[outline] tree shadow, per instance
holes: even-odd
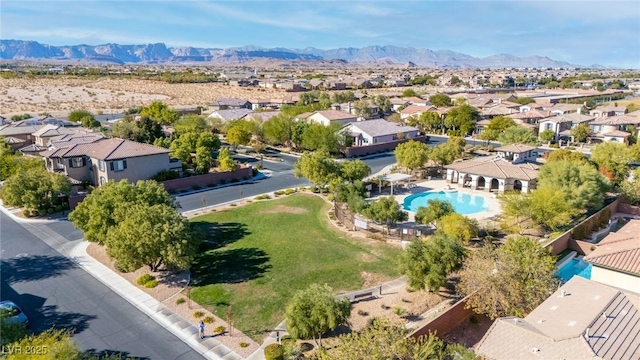
[[[266,263],[270,260],[268,256],[263,250],[256,248],[242,248],[235,249],[211,251],[201,254],[196,260],[191,269],[192,283],[195,286],[203,286],[212,284],[227,283],[239,283],[258,278],[262,276],[272,266]]]
[[[77,267],[77,264],[71,260],[62,256],[26,255],[28,256],[16,257],[7,260],[3,260],[0,266],[0,273],[3,280],[9,283],[27,282],[60,276],[70,269]]]
[[[247,225],[243,223],[230,222],[228,223],[223,223],[204,221],[197,221],[192,223],[197,233],[201,238],[200,251],[204,252],[221,248],[243,238],[251,233],[247,229]]]
[[[113,350],[104,350],[98,351],[95,349],[90,349],[82,353],[82,359],[87,359],[94,360],[92,359],[101,360],[148,360],[151,358],[145,357],[131,357],[128,352],[124,352]]]

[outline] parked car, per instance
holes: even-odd
[[[27,317],[19,307],[12,301],[7,300],[5,301],[0,301],[0,311],[2,314],[2,321],[13,323],[23,324],[27,327],[29,322]]]

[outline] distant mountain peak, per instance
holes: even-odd
[[[267,59],[290,61],[333,61],[357,63],[372,63],[413,67],[417,66],[450,68],[497,67],[580,67],[565,62],[553,60],[545,56],[518,57],[510,54],[500,54],[479,58],[449,50],[437,50],[389,45],[372,45],[360,48],[351,47],[323,50],[312,47],[302,49],[268,48],[252,45],[222,49],[198,48],[189,46],[169,48],[162,42],[150,44],[126,45],[111,43],[96,45],[87,45],[51,46],[34,41],[14,40],[0,40],[0,55],[2,59],[9,60],[37,59],[80,60],[120,63],[182,63],[205,62],[213,64],[238,64]]]

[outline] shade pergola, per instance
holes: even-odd
[[[386,181],[390,182],[391,186],[391,195],[393,195],[394,182],[395,183],[396,183],[400,181],[408,180],[412,178],[412,175],[403,174],[397,173],[392,173],[394,174],[385,175],[379,178],[379,192],[381,192],[381,183],[382,181]]]

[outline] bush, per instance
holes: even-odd
[[[214,317],[210,316],[206,316],[203,320],[203,322],[209,324],[213,324],[215,321]]]
[[[154,180],[158,182],[175,179],[179,177],[179,173],[177,171],[173,170],[163,170],[158,173],[152,177],[152,180]]]
[[[285,192],[281,190],[277,190],[279,191],[275,191],[274,194],[275,195],[277,196],[284,195]]]
[[[363,310],[358,310],[357,313],[358,315],[363,316],[368,316],[369,313]]]
[[[245,348],[249,346],[250,346],[250,344],[246,342],[240,342],[239,345],[241,348]]]
[[[23,211],[23,215],[26,217],[30,217],[33,216],[32,211],[28,209],[24,209]]]
[[[194,317],[197,318],[201,318],[205,316],[203,315],[205,315],[203,311],[195,311],[193,314]]]
[[[274,343],[269,345],[265,347],[264,351],[264,355],[266,360],[283,360],[284,358],[284,350],[282,346]]]
[[[144,285],[145,288],[153,288],[157,286],[158,285],[158,281],[156,280],[153,280],[146,282]]]
[[[56,205],[55,208],[55,212],[62,212],[63,210],[63,206],[61,205]]]
[[[238,205],[234,203],[233,204],[232,202],[229,206],[234,207]]]
[[[47,208],[46,213],[49,215],[54,213],[54,209],[52,208]]]
[[[187,301],[186,300],[185,298],[178,298],[176,301],[177,306],[178,305],[183,304]]]
[[[393,309],[394,314],[401,316],[405,313],[405,309],[401,307],[397,306],[396,305]]]
[[[144,285],[149,282],[155,280],[155,277],[149,274],[142,274],[136,281],[136,283],[139,285]]]
[[[218,326],[214,329],[214,333],[219,334],[223,334],[225,331],[227,329],[223,326]]]
[[[297,192],[293,189],[287,189],[284,191],[285,195],[289,195],[294,193]]]
[[[120,266],[117,261],[115,262],[114,263],[114,268],[119,272],[124,273],[128,273],[128,271]]]
[[[267,194],[263,194],[258,196],[257,196],[253,199],[258,200],[264,200],[272,198]]]

